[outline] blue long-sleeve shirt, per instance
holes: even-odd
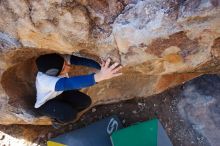
[[[76,76],[68,78],[65,77],[58,80],[55,87],[55,91],[64,91],[68,90],[79,89],[94,85],[95,84],[94,75],[95,74],[88,74],[90,75]],[[91,67],[98,69],[101,69],[101,66],[95,61],[94,60],[80,57],[71,55],[70,58],[70,63],[76,65],[81,65]]]
[[[94,60],[80,57],[71,55],[70,58],[70,63],[75,65],[79,65],[86,66],[98,69],[100,70],[101,68],[100,64],[95,61]]]
[[[55,91],[64,91],[68,90],[79,89],[91,86],[95,84],[96,83],[94,79],[94,72],[93,74],[78,76],[76,76],[68,78],[67,77],[61,78],[58,80],[55,86]]]

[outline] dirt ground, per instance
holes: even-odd
[[[91,123],[112,115],[117,115],[120,119],[125,127],[126,127],[135,123],[155,118],[159,118],[162,124],[166,130],[174,146],[208,146],[207,140],[202,136],[196,132],[188,122],[181,118],[178,111],[177,107],[177,103],[183,98],[180,94],[185,86],[179,86],[174,88],[157,95],[152,96],[147,98],[136,98],[132,100],[111,104],[105,105],[101,105],[93,108],[88,112],[84,115],[83,115],[79,121],[73,124],[70,124],[59,129],[54,129],[50,126],[13,125],[9,126],[0,125],[0,131],[6,133],[1,135],[0,140],[0,145],[11,145],[3,142],[7,134],[15,138],[26,140],[22,145],[39,145],[44,146],[49,138],[54,137],[66,132],[89,125]]]

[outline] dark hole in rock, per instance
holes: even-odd
[[[3,73],[1,83],[6,93],[9,97],[9,104],[14,107],[21,108],[30,113],[31,112],[35,113],[34,110],[34,106],[36,93],[35,84],[35,79],[37,71],[35,63],[35,56],[31,58],[26,60],[13,66],[8,69]]]
[[[21,109],[25,111],[25,112],[35,116],[39,116],[34,106],[36,99],[36,89],[35,84],[37,72],[37,68],[35,62],[36,58],[41,54],[51,53],[51,51],[49,51],[41,50],[37,52],[32,50],[32,51],[22,49],[24,50],[13,52],[10,56],[10,62],[15,63],[17,59],[17,63],[13,66],[7,69],[3,74],[1,80],[2,87],[3,87],[6,93],[9,97],[9,101],[8,104],[19,109]],[[77,66],[73,65],[69,74],[71,76],[86,74],[90,73],[91,72],[95,70],[87,67]],[[98,61],[98,56],[85,53],[81,52],[80,54],[84,56],[95,60]]]

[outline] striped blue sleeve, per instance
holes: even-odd
[[[68,78],[64,77],[65,78],[60,78],[56,83],[55,87],[55,91],[65,91],[70,90],[79,89],[91,86],[95,84],[96,83],[94,79],[94,72],[93,74],[78,76],[76,76]]]

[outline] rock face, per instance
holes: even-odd
[[[211,146],[215,146],[219,145],[220,141],[219,139],[220,133],[220,105],[219,107],[220,100],[219,91],[220,93],[219,87],[220,89],[220,76],[218,75],[205,75],[201,77],[191,81],[185,85],[183,94],[184,98],[179,102],[178,106],[181,116],[191,124],[193,128],[205,137],[206,137],[209,142]]]
[[[41,54],[53,52],[57,52],[61,54],[70,54],[74,53],[100,61],[101,56],[103,58],[111,57],[113,61],[118,61],[124,66],[123,71],[124,75],[111,80],[102,82],[92,87],[82,90],[92,97],[94,105],[129,99],[135,97],[145,97],[159,93],[171,87],[179,84],[205,73],[214,73],[219,72],[220,68],[220,5],[220,0],[155,0],[157,1],[147,0],[143,1],[139,0],[86,0],[82,1],[64,0],[58,0],[48,1],[40,0],[36,1],[32,0],[6,0],[0,2],[0,77],[1,81],[0,88],[0,124],[50,124],[50,120],[45,117],[40,117],[36,115],[33,105],[35,98],[35,85],[36,67],[34,63],[35,58]],[[76,75],[91,72],[91,69],[78,67],[73,66],[72,75]]]

